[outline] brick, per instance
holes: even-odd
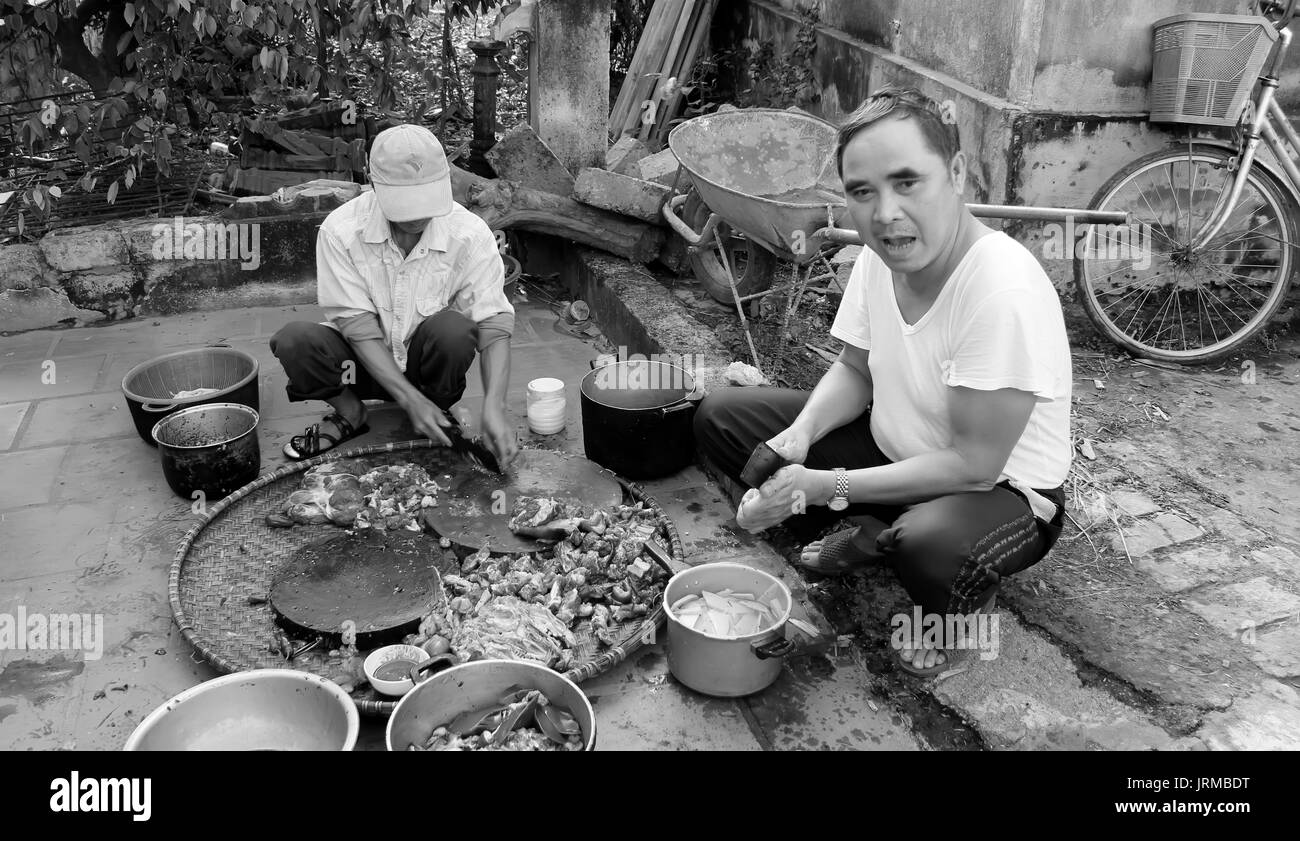
[[[670,148],[643,158],[638,161],[634,171],[627,173],[643,180],[654,182],[671,187],[677,177],[680,162]],[[689,185],[689,175],[683,172],[679,187],[679,192],[684,191]]]
[[[1260,576],[1241,583],[1228,585],[1197,593],[1187,601],[1188,607],[1211,624],[1232,636],[1237,636],[1248,622],[1258,626],[1300,615],[1300,596],[1274,586],[1267,578]]]
[[[1148,554],[1156,549],[1194,539],[1202,535],[1203,531],[1198,527],[1177,516],[1166,513],[1149,520],[1143,520],[1131,525],[1124,526],[1123,536],[1117,534],[1112,537],[1112,545],[1115,551],[1123,553],[1126,545],[1131,557],[1137,558]]]
[[[637,137],[621,137],[606,153],[604,168],[609,171],[632,176],[637,176],[637,162],[651,154],[649,147]]]
[[[485,155],[488,162],[499,177],[537,189],[563,196],[569,196],[574,190],[574,178],[555,154],[527,123],[521,123],[510,130]]]
[[[39,246],[46,262],[55,270],[61,272],[81,271],[93,268],[119,265],[127,262],[126,243],[120,227],[104,225],[51,231],[40,240]]]
[[[1152,577],[1161,588],[1170,592],[1179,592],[1232,577],[1247,568],[1248,564],[1242,556],[1228,552],[1217,546],[1202,546],[1162,557],[1140,560],[1138,568]]]
[[[64,290],[45,287],[26,290],[13,289],[0,292],[0,332],[14,332],[55,327],[70,320],[82,323],[92,323],[102,320],[106,317],[104,313],[80,308],[73,304]]]
[[[12,446],[19,428],[31,404],[30,402],[20,402],[0,405],[0,450],[7,450]]]
[[[1295,617],[1275,627],[1257,631],[1251,653],[1251,659],[1267,673],[1278,678],[1291,678],[1300,676],[1300,617]]]
[[[660,209],[672,191],[660,184],[589,167],[579,173],[573,192],[574,198],[586,204],[653,223],[661,223]]]
[[[1117,490],[1110,493],[1112,501],[1126,513],[1132,516],[1141,516],[1159,511],[1159,506],[1145,494],[1124,490]]]
[[[12,289],[26,290],[50,285],[55,275],[46,264],[38,246],[34,244],[18,244],[0,247],[0,291]]]

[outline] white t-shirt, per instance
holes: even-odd
[[[1032,488],[1051,489],[1064,483],[1072,457],[1069,427],[1072,383],[1071,358],[1061,305],[1053,285],[1029,250],[1002,232],[993,232],[978,239],[959,263],[930,309],[913,326],[904,322],[895,297],[891,271],[873,251],[865,247],[856,262],[831,331],[836,339],[869,351],[869,368],[873,382],[872,435],[883,453],[894,462],[951,446],[952,434],[948,402],[952,386],[988,390],[1012,388],[1033,393],[1038,398],[1023,435],[1016,444],[1000,477]]]

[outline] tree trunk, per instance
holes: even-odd
[[[482,218],[494,229],[516,228],[560,237],[639,262],[648,263],[658,256],[664,241],[664,232],[654,226],[584,205],[572,199],[533,189],[508,180],[484,178],[452,165],[451,176],[454,199]]]

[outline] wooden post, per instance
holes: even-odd
[[[602,166],[608,146],[610,22],[612,0],[539,0],[530,51],[529,102],[532,128],[574,176],[583,168]]]
[[[472,69],[474,84],[474,101],[473,105],[474,131],[468,165],[470,171],[489,177],[493,174],[484,156],[496,143],[497,116],[496,112],[498,81],[501,72],[496,57],[505,46],[504,41],[478,40],[468,44],[477,57]]]

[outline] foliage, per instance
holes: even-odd
[[[815,70],[818,14],[814,8],[800,11],[800,26],[789,49],[767,42],[752,50],[742,43],[733,48],[721,50],[700,65],[698,78],[707,100],[714,101],[723,98],[734,98],[737,107],[805,107],[819,101],[821,88]]]

